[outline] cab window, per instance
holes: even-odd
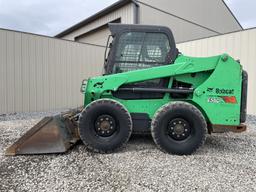
[[[169,40],[166,34],[162,33],[156,33],[134,32],[128,32],[121,35],[119,41],[116,51],[114,62],[113,73],[120,73],[135,70],[149,68],[163,65],[168,64],[166,60],[167,56],[170,51],[170,45]]]

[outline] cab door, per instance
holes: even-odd
[[[112,74],[121,73],[136,70],[145,69],[153,67],[156,67],[168,64],[172,62],[169,56],[170,51],[171,53],[171,48],[168,36],[164,33],[152,32],[141,32],[136,31],[132,32],[126,32],[121,34],[118,40],[114,54],[112,72]],[[149,88],[163,88],[168,86],[169,78],[163,78],[161,79],[157,79],[123,85],[122,88],[140,87]],[[131,93],[119,91],[113,96],[124,99],[146,99],[161,98],[165,95],[162,93],[154,93],[149,95],[148,93]]]

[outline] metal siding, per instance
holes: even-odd
[[[252,29],[250,30],[246,30],[242,32],[238,32],[224,35],[189,42],[176,45],[183,54],[198,57],[204,57],[222,54],[223,53],[227,53],[235,59],[239,59],[244,69],[248,72],[249,76],[248,95],[248,114],[256,114],[256,106],[255,102],[256,94],[256,74],[255,76],[256,67],[255,63],[256,59],[256,29]]]
[[[167,12],[196,23],[222,33],[228,33],[228,32],[241,30],[241,28],[232,15],[226,7],[222,0],[194,0],[190,1],[186,0],[157,0],[159,1],[153,0],[139,0],[142,2]],[[159,13],[155,12],[152,14],[153,9],[149,9],[146,13],[143,13],[142,22],[148,24],[152,24],[151,19],[152,15],[158,19],[158,22],[154,22],[153,24],[158,24],[162,22],[162,20],[157,18]],[[171,25],[171,17],[165,14],[166,19]],[[144,6],[140,9],[144,12]],[[141,5],[143,4],[138,3]]]
[[[15,85],[14,64],[14,59],[15,55],[12,54],[13,51],[15,47],[14,42],[14,33],[7,33],[7,64],[7,84],[8,82],[7,91],[7,108],[11,110],[14,110],[15,106],[14,94],[17,93],[13,90],[15,89]]]
[[[0,114],[17,112],[40,111],[52,110],[76,107],[83,104],[83,97],[80,91],[81,81],[92,76],[99,75],[103,66],[103,57],[98,57],[104,53],[104,48],[73,42],[18,32],[4,30],[0,30],[0,107]]]
[[[7,111],[7,78],[6,80],[7,76],[6,70],[7,71],[6,65],[7,61],[7,41],[7,35],[6,31],[0,31],[0,64],[1,62],[0,69],[0,110],[3,111]]]
[[[76,37],[95,29],[104,25],[119,18],[121,18],[121,22],[124,24],[133,24],[134,20],[134,14],[133,3],[130,3],[121,8],[106,15],[90,23],[89,23],[83,27],[80,28],[61,38],[64,38],[62,39],[74,40],[75,38]]]
[[[153,25],[160,25],[169,27],[172,31],[175,37],[176,42],[181,42],[200,38],[205,37],[214,36],[218,34],[216,33],[208,30],[195,25],[172,16],[168,15],[157,10],[151,8],[142,4],[140,4],[140,24]]]
[[[90,33],[82,37],[77,39],[76,41],[81,42],[95,44],[103,46],[105,46],[107,42],[108,37],[110,34],[110,32],[107,26],[93,33]]]
[[[21,41],[21,33],[14,33],[14,40],[15,44],[14,53],[14,67],[15,65],[14,74],[15,79],[14,88],[15,94],[17,94],[17,90],[20,91],[20,87],[22,87],[22,77],[21,68],[22,70],[21,61]],[[21,107],[22,101],[22,97],[16,97],[15,95],[14,101],[15,105],[15,109],[17,109],[17,111],[22,111],[22,105]]]

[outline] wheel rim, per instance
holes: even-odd
[[[177,118],[172,120],[171,120],[168,125],[167,130],[167,134],[170,138],[175,140],[178,141],[182,141],[188,138],[191,134],[191,128],[188,122],[185,120],[181,118]]]
[[[103,114],[105,115],[100,115],[97,119],[96,118],[94,130],[95,129],[97,135],[103,137],[108,137],[113,135],[117,130],[116,123],[115,119],[112,116],[108,115]]]

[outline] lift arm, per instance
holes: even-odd
[[[163,66],[146,69],[131,71],[129,72],[116,74],[91,78],[88,80],[85,95],[85,104],[90,103],[92,99],[95,100],[100,98],[102,94],[108,92],[113,91],[117,91],[120,86],[126,84],[139,82],[149,80],[168,77],[185,74],[191,73],[195,73],[205,71],[209,71],[214,70],[220,61],[220,58],[228,56],[226,55],[218,56],[210,58],[189,58],[185,56],[181,55],[176,59],[174,64],[167,65]]]

